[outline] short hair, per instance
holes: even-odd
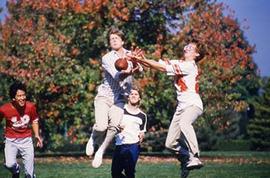
[[[204,58],[206,54],[204,50],[200,49],[197,50],[200,52],[198,52],[200,55],[196,57],[195,61],[198,62],[200,61]]]
[[[199,57],[198,55],[195,59],[196,63],[197,62],[201,61],[205,56],[206,55],[206,51],[204,49],[200,44],[199,46],[199,41],[196,39],[193,39],[187,43],[190,44],[195,44],[196,46],[196,52],[199,53]]]
[[[142,95],[142,94],[138,86],[136,85],[132,85],[130,91],[133,90],[137,91],[141,99]]]
[[[23,83],[19,82],[15,82],[10,86],[9,91],[9,95],[11,99],[15,98],[16,95],[18,90],[21,90],[25,92],[26,94],[26,87]]]
[[[114,34],[118,36],[122,39],[123,42],[125,39],[124,33],[119,29],[115,27],[111,27],[108,33],[107,40],[108,40],[108,44],[110,44],[110,37],[113,33]]]

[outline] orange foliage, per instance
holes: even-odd
[[[38,0],[40,1],[32,0],[22,0],[22,7],[31,7],[35,10],[41,10],[52,9],[57,11],[62,12],[70,10],[74,11],[76,13],[89,13],[98,12],[102,7],[108,3],[108,0],[86,0],[82,2],[81,2],[77,0]]]
[[[153,78],[143,77],[145,78],[138,79],[137,82],[140,88],[143,90],[146,86],[152,84],[150,83],[154,83],[154,82]]]

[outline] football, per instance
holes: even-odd
[[[128,68],[128,61],[124,58],[120,58],[116,60],[115,63],[115,67],[118,71],[125,70]]]

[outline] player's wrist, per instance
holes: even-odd
[[[35,138],[40,138],[40,135],[34,135]]]

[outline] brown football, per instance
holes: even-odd
[[[115,67],[118,71],[125,70],[128,68],[128,63],[126,59],[124,58],[120,58],[116,60],[115,63]]]

